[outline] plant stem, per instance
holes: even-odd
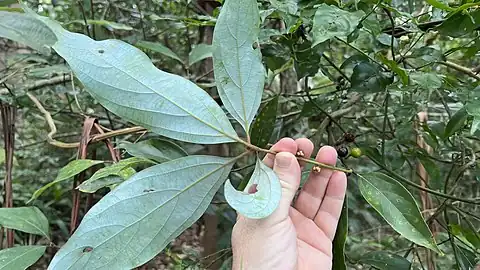
[[[297,160],[312,164],[321,168],[324,168],[343,172],[347,173],[351,173],[354,172],[350,169],[341,168],[330,165],[324,164],[311,159],[301,157],[297,157],[296,156]],[[279,153],[272,150],[264,149],[253,145],[246,142],[242,143],[247,146],[250,150],[257,152],[263,152],[269,154],[275,155]]]

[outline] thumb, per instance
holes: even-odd
[[[274,213],[270,217],[274,220],[280,221],[284,219],[288,216],[290,207],[293,199],[299,186],[300,180],[301,170],[298,162],[293,154],[289,152],[281,152],[275,155],[274,165],[273,169],[277,176],[280,182],[282,189],[282,196],[278,207]]]

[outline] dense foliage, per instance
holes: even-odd
[[[0,1],[0,35],[1,39],[0,90],[4,151],[4,199],[0,213],[0,269],[24,269],[36,263],[39,269],[88,269],[92,268],[128,269],[156,263],[155,256],[166,255],[175,269],[229,268],[230,258],[230,235],[237,211],[253,219],[268,216],[277,206],[281,190],[277,176],[259,160],[280,137],[309,137],[317,147],[328,144],[336,147],[342,167],[333,167],[297,156],[307,163],[304,173],[325,167],[349,173],[348,197],[334,242],[334,269],[364,269],[365,265],[381,269],[473,269],[480,256],[480,194],[480,123],[479,52],[480,1],[428,1],[362,0],[351,1],[249,0],[102,1],[87,0],[75,2],[61,1],[26,2],[20,7],[11,7],[12,1]],[[198,249],[175,246],[174,239],[193,226],[199,226],[205,238],[213,228],[218,236]],[[256,193],[245,192],[253,185],[260,187]]]

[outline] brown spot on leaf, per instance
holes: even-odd
[[[88,246],[84,248],[83,251],[85,253],[91,252],[93,249],[93,247]]]
[[[146,192],[151,192],[155,191],[155,190],[151,188],[149,189],[144,189],[143,192],[148,193]]]

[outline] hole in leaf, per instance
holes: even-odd
[[[103,54],[105,51],[102,49],[100,49],[99,48],[98,53]]]
[[[145,189],[142,191],[146,193],[155,191],[155,190],[151,188],[149,189]]]
[[[93,249],[93,247],[88,246],[84,248],[83,251],[85,253],[91,252]]]
[[[252,45],[253,50],[254,49],[257,49],[259,46],[260,45],[256,42],[255,41]]]
[[[257,186],[257,184],[254,184],[250,186],[248,190],[248,194],[254,194],[258,191]]]

